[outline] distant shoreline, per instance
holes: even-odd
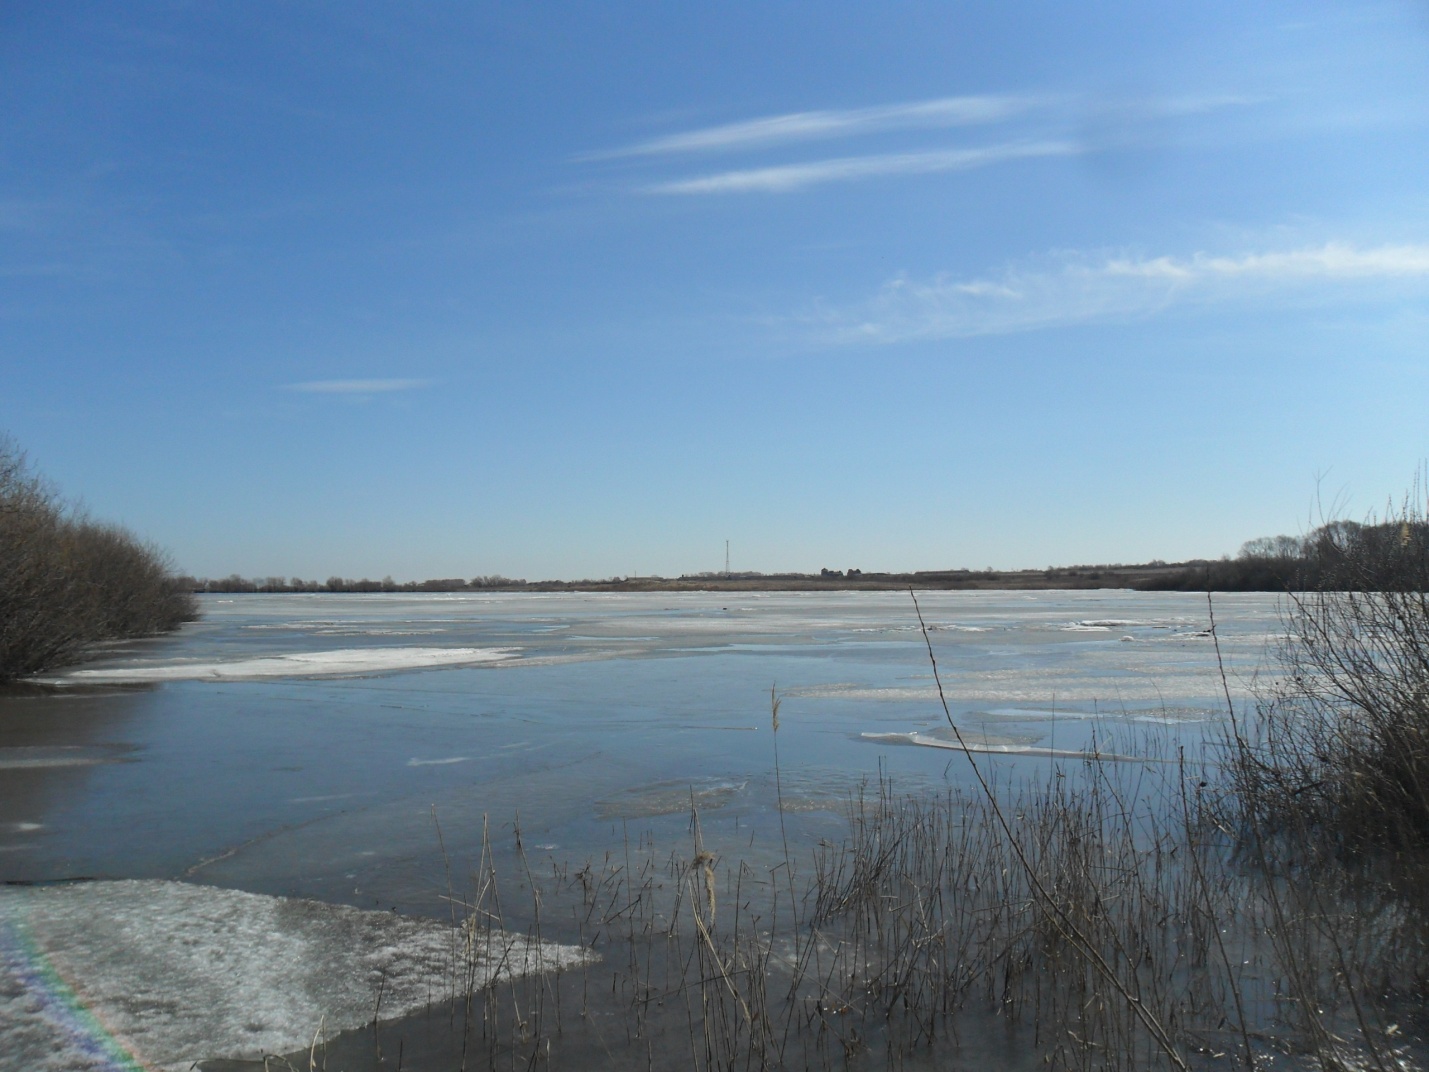
[[[818,573],[704,572],[672,578],[657,576],[629,576],[598,579],[527,581],[497,574],[403,582],[330,576],[325,582],[273,576],[246,578],[236,574],[221,579],[175,578],[177,587],[196,593],[353,593],[486,592],[881,591],[906,589],[996,591],[1127,589],[1141,591],[1223,592],[1294,592],[1340,590],[1364,583],[1362,573],[1344,569],[1345,561],[1362,559],[1388,569],[1404,557],[1405,548],[1429,546],[1429,522],[1417,519],[1364,523],[1331,521],[1303,537],[1276,536],[1255,539],[1243,545],[1237,557],[1169,563],[1156,559],[1139,565],[1118,563],[1001,571],[958,569],[894,573],[823,569]],[[1420,584],[1418,577],[1401,576],[1394,583]]]
[[[1153,591],[1284,590],[1284,583],[1246,584],[1244,576],[1229,584],[1224,563],[1194,562],[1157,564],[1077,566],[1042,570],[978,571],[967,569],[897,573],[827,571],[820,574],[705,573],[674,578],[629,576],[600,579],[526,581],[495,577],[474,580],[446,579],[412,582],[330,579],[326,582],[231,577],[219,580],[192,580],[196,593],[223,594],[266,593],[413,594],[417,593],[496,592],[786,592],[944,590],[950,591],[1131,589]]]
[[[1182,567],[1155,567],[1135,566],[1006,571],[922,571],[914,573],[864,573],[853,576],[794,574],[787,575],[682,577],[677,579],[628,577],[601,581],[546,581],[519,586],[519,590],[552,591],[672,592],[687,591],[902,591],[911,588],[930,590],[1033,590],[1131,588],[1169,574],[1179,573]]]

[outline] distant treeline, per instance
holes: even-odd
[[[147,635],[171,630],[197,616],[197,605],[184,583],[174,576],[163,553],[117,525],[95,521],[63,503],[50,485],[33,471],[12,439],[0,434],[0,682],[78,659],[88,645],[101,641]]]
[[[1424,522],[1398,520],[1385,523],[1332,522],[1303,537],[1276,536],[1247,541],[1235,558],[1172,563],[1156,560],[1142,564],[1113,563],[1012,571],[955,569],[901,573],[824,569],[818,573],[698,572],[671,578],[650,575],[562,581],[513,579],[497,575],[398,582],[387,576],[380,580],[329,577],[324,581],[277,577],[180,578],[178,582],[195,593],[404,593],[497,590],[560,591],[743,591],[892,590],[908,588],[954,590],[1130,588],[1145,591],[1256,591],[1363,590],[1387,576],[1400,576],[1407,586],[1416,574],[1408,564],[1429,545],[1429,533]]]
[[[585,587],[658,582],[670,580],[661,576],[625,577],[537,582],[508,578],[499,574],[462,578],[444,578],[399,582],[388,576],[380,580],[346,578],[333,576],[322,581],[291,577],[249,577],[234,574],[219,579],[184,577],[178,581],[195,593],[359,593],[452,592],[502,589]],[[679,581],[779,579],[806,578],[812,575],[796,574],[764,574],[757,572],[719,573],[704,572],[680,576]]]
[[[1236,558],[1185,564],[1182,568],[1157,574],[1135,585],[1141,590],[1178,591],[1384,591],[1387,584],[1406,591],[1421,590],[1429,557],[1429,523],[1413,517],[1380,523],[1330,522],[1303,537],[1279,536],[1258,538],[1244,544]]]

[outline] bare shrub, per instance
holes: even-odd
[[[1386,523],[1367,525],[1337,524],[1321,527],[1314,536],[1314,552],[1322,572],[1317,589],[1287,594],[1279,657],[1282,675],[1261,697],[1253,718],[1234,743],[1240,789],[1259,826],[1274,830],[1294,829],[1355,857],[1374,847],[1410,853],[1415,860],[1429,856],[1429,523],[1417,502],[1410,500]]]
[[[0,436],[0,681],[79,659],[85,647],[98,641],[144,635],[170,630],[196,616],[196,603],[186,587],[174,574],[166,555],[119,526],[93,521],[63,504],[55,490],[31,469],[23,453],[9,437]]]

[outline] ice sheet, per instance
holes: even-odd
[[[1102,751],[1090,752],[1078,750],[1067,750],[1010,743],[985,742],[971,734],[965,735],[963,742],[920,732],[896,733],[875,733],[865,732],[859,735],[864,739],[884,744],[904,744],[981,754],[1008,754],[1047,758],[1090,759],[1108,761],[1139,761],[1143,758]]]
[[[74,670],[39,679],[52,684],[137,683],[190,680],[215,680],[222,681],[301,677],[349,676],[427,668],[472,665],[510,659],[516,652],[509,648],[433,647],[371,647],[299,653],[226,661],[149,664]]]
[[[469,948],[478,987],[498,972],[519,974],[577,966],[589,957],[588,951],[482,930],[468,944],[462,932],[435,921],[168,881],[140,880],[0,888],[0,1049],[6,1067],[35,1072],[86,1072],[103,1069],[187,1070],[197,1059],[250,1058],[305,1049],[320,1026],[328,1035],[372,1021],[380,988],[382,1018],[402,1016],[450,995],[453,963],[464,971]]]

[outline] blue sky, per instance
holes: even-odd
[[[1429,448],[1429,7],[1423,4],[327,4],[59,4],[0,7],[0,422],[68,495],[171,549],[179,567],[197,574],[583,577],[721,569],[727,538],[735,569],[1008,567],[1220,555],[1261,534],[1303,531],[1323,507],[1358,518],[1405,492]]]

